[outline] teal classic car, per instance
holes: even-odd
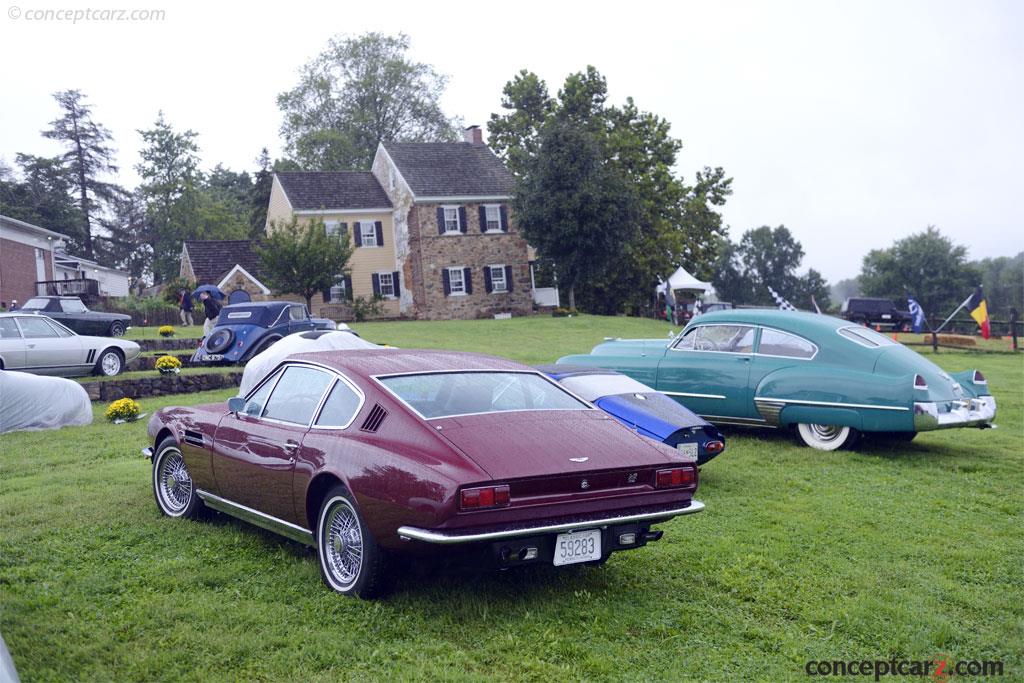
[[[950,375],[914,351],[866,327],[826,315],[758,309],[710,312],[691,321],[677,337],[669,339],[610,339],[595,347],[589,355],[573,355],[558,359],[559,364],[588,365],[617,370],[668,395],[711,422],[721,424],[794,428],[804,444],[824,451],[852,446],[863,432],[883,438],[910,441],[920,431],[958,427],[991,427],[996,413],[996,403],[981,372],[973,369]]]

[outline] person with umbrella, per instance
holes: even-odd
[[[223,307],[219,300],[224,298],[224,294],[217,287],[210,285],[202,285],[196,289],[193,295],[198,297],[203,306],[205,317],[203,325],[204,332],[204,336],[209,336]]]

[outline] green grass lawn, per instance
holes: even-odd
[[[154,339],[162,339],[158,332],[160,326],[132,326],[127,331],[124,338],[131,340]],[[203,337],[203,325],[185,326],[173,325],[176,333],[169,339],[189,339],[193,338],[197,339]]]
[[[617,555],[603,568],[539,568],[501,573],[454,572],[405,568],[388,600],[370,603],[333,595],[320,582],[314,553],[302,546],[223,517],[198,524],[161,518],[152,499],[149,464],[138,453],[146,441],[144,424],[107,425],[97,404],[93,426],[0,436],[0,627],[23,680],[626,680],[801,681],[806,660],[917,658],[1003,659],[1007,681],[1024,679],[1024,357],[945,352],[930,357],[949,371],[975,366],[986,373],[999,402],[999,429],[932,432],[896,449],[867,446],[857,452],[824,453],[796,446],[784,433],[730,430],[726,453],[702,469],[699,495],[707,511],[663,524],[665,539],[641,550]],[[603,335],[664,336],[669,325],[622,318],[538,319],[354,325],[367,338],[406,347],[437,346],[492,352],[530,362],[548,362],[562,354],[589,350]],[[141,400],[147,414],[162,405],[224,400],[232,391]]]

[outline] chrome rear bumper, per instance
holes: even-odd
[[[406,526],[398,528],[398,536],[404,540],[414,540],[436,544],[446,545],[481,542],[559,532],[568,532],[642,521],[655,520],[664,521],[677,516],[696,513],[702,511],[706,505],[693,499],[687,507],[588,520],[584,520],[558,524],[542,525],[479,533],[456,533],[423,529]]]
[[[915,431],[926,431],[938,429],[966,427],[979,427],[988,425],[995,419],[996,411],[996,402],[994,396],[983,396],[973,399],[962,399],[950,402],[937,403],[933,402],[918,402],[914,404],[914,425]]]

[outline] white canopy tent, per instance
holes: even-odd
[[[666,283],[667,289],[672,291],[679,290],[706,292],[711,289],[711,283],[701,281],[693,276],[682,267],[679,267],[669,278],[667,283],[664,281],[659,282],[656,292],[666,292]]]

